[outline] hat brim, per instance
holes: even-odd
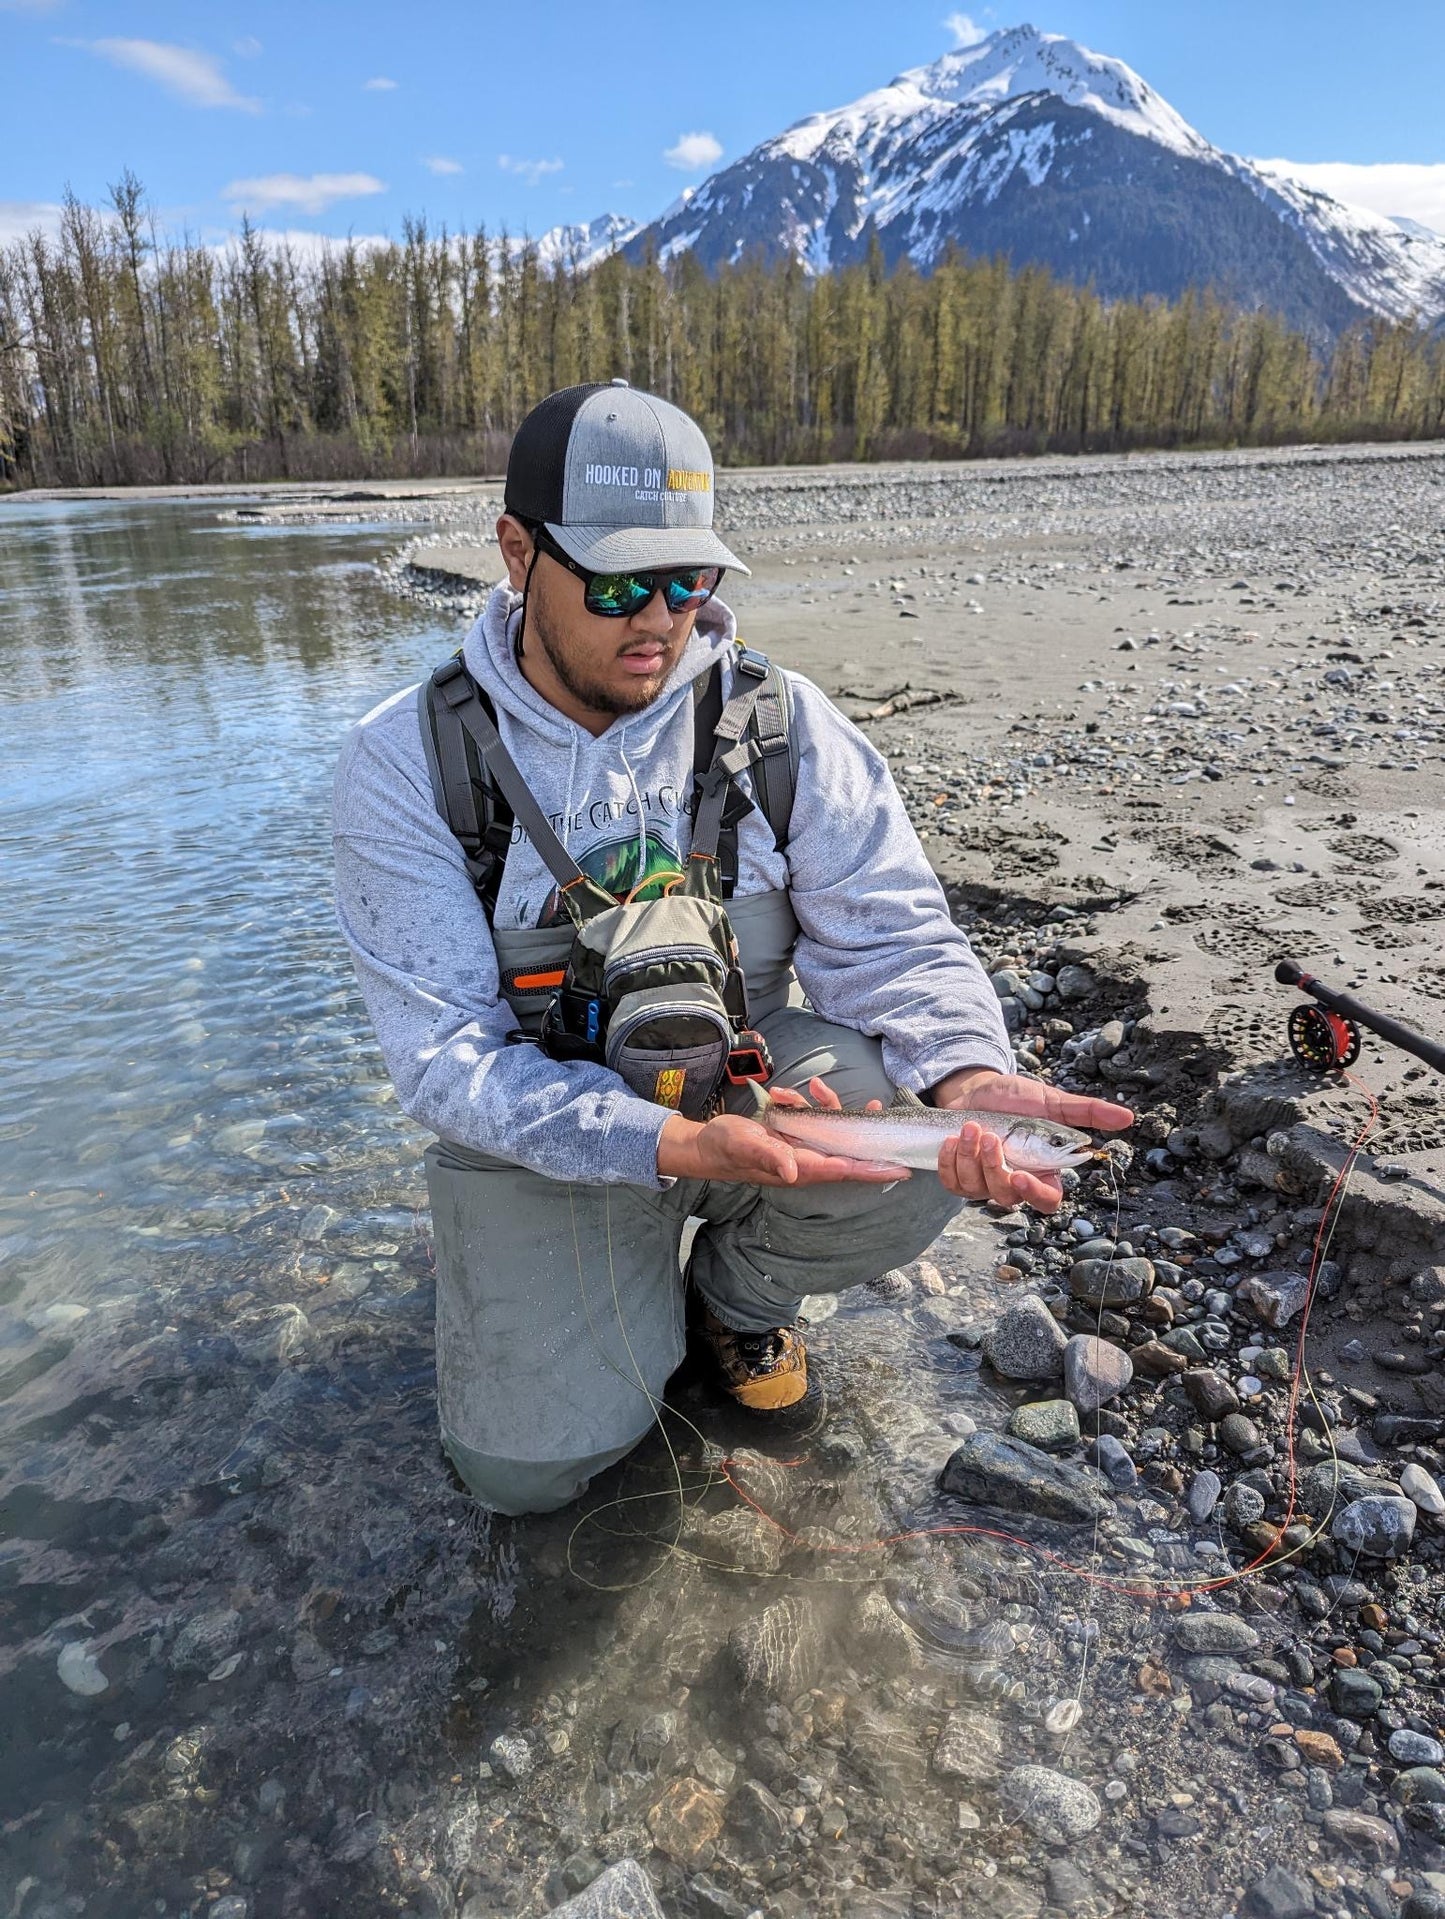
[[[709,528],[631,528],[612,525],[565,525],[547,522],[546,531],[571,558],[590,571],[603,573],[715,565],[747,575],[751,572]]]

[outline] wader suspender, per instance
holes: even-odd
[[[460,651],[422,684],[423,736],[439,808],[462,847],[467,869],[491,923],[515,821],[520,821],[559,885],[568,907],[583,904],[578,895],[587,892],[585,917],[615,903],[582,873],[553,832],[498,735],[491,701],[466,671]],[[750,768],[758,806],[771,827],[777,851],[785,851],[795,783],[788,724],[789,698],[781,673],[760,653],[741,647],[735,659],[735,693],[722,705],[722,660],[694,688],[696,810],[692,838],[692,854],[714,861],[723,898],[732,897],[738,870],[737,825],[754,804],[737,784],[736,774]]]

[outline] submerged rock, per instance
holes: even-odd
[[[1172,1632],[1174,1643],[1182,1652],[1192,1655],[1237,1654],[1254,1651],[1261,1644],[1258,1632],[1235,1614],[1201,1612],[1187,1612],[1175,1620]]]
[[[1249,1887],[1243,1909],[1250,1919],[1309,1919],[1316,1911],[1313,1891],[1306,1882],[1280,1865],[1275,1865]]]
[[[945,1465],[939,1481],[942,1490],[959,1495],[975,1503],[1010,1512],[1029,1513],[1074,1524],[1090,1523],[1107,1515],[1113,1508],[1096,1478],[1082,1469],[1055,1459],[1020,1440],[981,1431],[967,1437]]]
[[[1081,1838],[1098,1826],[1102,1813],[1102,1803],[1087,1784],[1044,1766],[1026,1765],[1015,1768],[1005,1776],[1001,1787],[1003,1797],[1037,1836],[1049,1843],[1063,1843]]]
[[[815,1676],[821,1652],[815,1618],[807,1603],[789,1596],[767,1607],[755,1617],[740,1622],[729,1635],[729,1645],[744,1693],[759,1692],[788,1698],[805,1689]]]
[[[90,1641],[74,1641],[63,1645],[57,1659],[57,1669],[59,1677],[68,1690],[81,1697],[96,1696],[108,1690],[109,1682],[90,1649]]]
[[[723,1828],[725,1802],[723,1796],[694,1778],[685,1776],[674,1781],[647,1814],[647,1825],[655,1846],[669,1857],[684,1862],[696,1857],[717,1839]],[[611,1914],[614,1908],[604,1906],[597,1909],[599,1914]],[[597,1882],[587,1890],[596,1891]]]
[[[552,1909],[553,1919],[666,1919],[664,1909],[658,1901],[646,1872],[636,1860],[629,1858],[608,1867],[581,1892]]]
[[[977,1712],[955,1711],[948,1715],[933,1752],[932,1766],[939,1775],[973,1785],[990,1785],[996,1781],[1001,1767],[1003,1746],[1001,1726],[996,1719]]]

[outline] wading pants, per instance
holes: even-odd
[[[506,1515],[555,1510],[578,1496],[591,1476],[622,1458],[653,1425],[653,1403],[683,1355],[684,1339],[680,1240],[689,1216],[701,1220],[690,1258],[691,1279],[718,1317],[738,1331],[761,1331],[794,1321],[803,1295],[839,1292],[920,1255],[962,1204],[931,1174],[916,1173],[888,1190],[854,1182],[788,1189],[681,1180],[668,1190],[563,1183],[441,1141],[426,1153],[436,1252],[438,1394],[443,1443],[462,1477],[483,1504]],[[790,1005],[755,1019],[775,1057],[775,1085],[802,1088],[817,1074],[850,1106],[893,1097],[877,1042]]]

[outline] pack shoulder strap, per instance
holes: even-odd
[[[466,866],[490,924],[493,918],[514,825],[512,808],[491,777],[487,764],[444,696],[444,688],[461,676],[469,680],[460,650],[433,673],[419,688],[419,717],[436,807],[462,848]],[[472,691],[494,722],[495,714],[486,691],[471,681]]]
[[[753,711],[753,730],[760,756],[753,765],[753,779],[760,809],[773,831],[776,851],[786,852],[798,769],[798,746],[792,725],[792,695],[784,673],[761,653],[745,648],[743,658],[761,665],[765,678]]]
[[[754,806],[737,784],[737,774],[750,771],[757,806],[769,823],[778,852],[786,851],[797,772],[797,745],[791,729],[792,702],[785,675],[762,654],[744,645],[734,658],[733,694],[724,706],[722,695],[723,660],[719,660],[706,678],[696,683],[694,701],[696,806],[692,848],[700,857],[717,859],[724,898],[732,895],[737,875],[737,831],[740,821]]]

